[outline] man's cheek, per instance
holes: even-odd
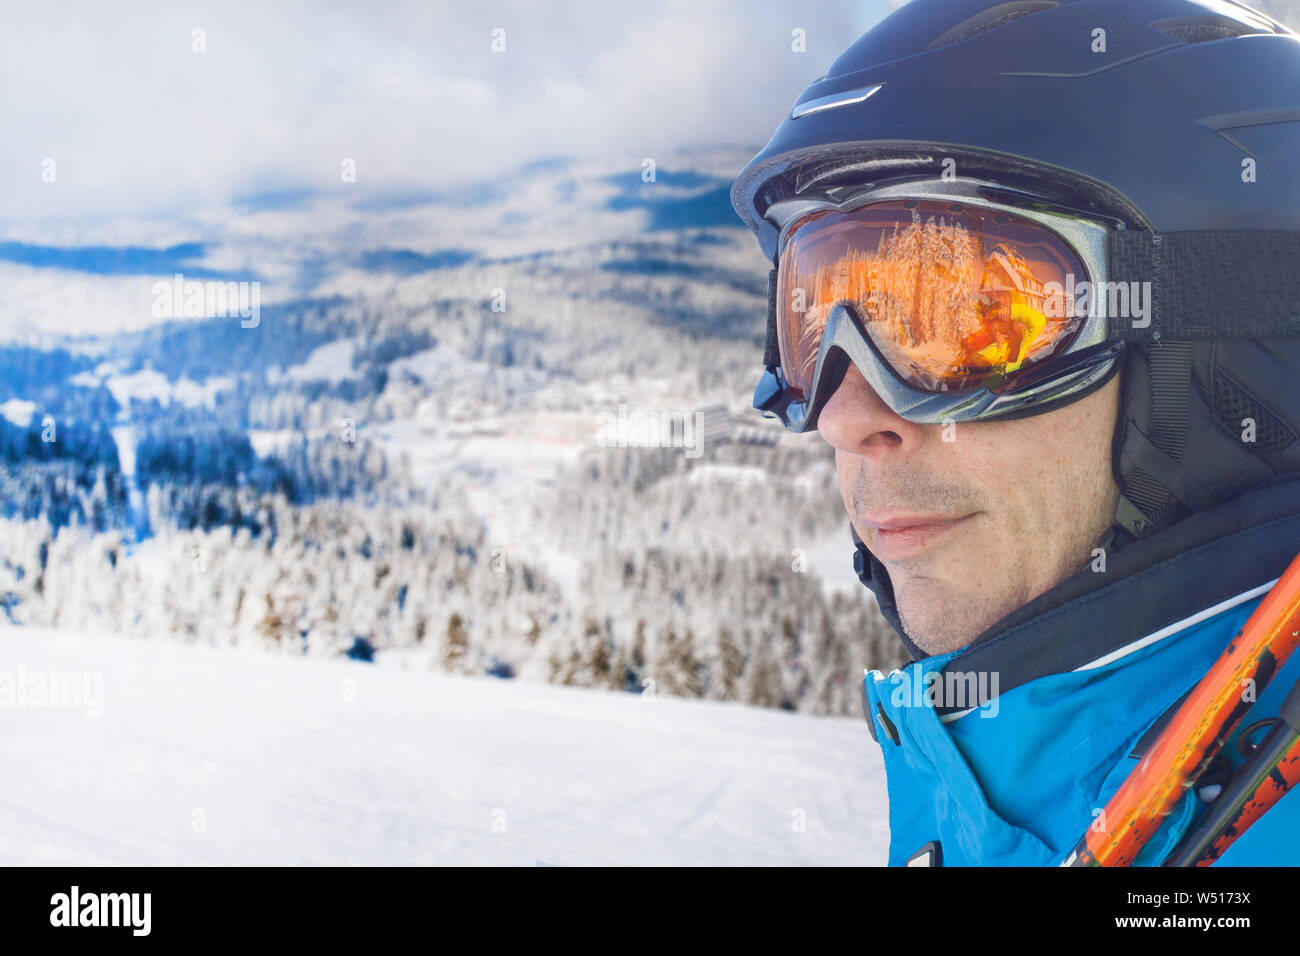
[[[841,466],[837,468],[837,484],[841,499],[850,520],[854,519],[857,509],[856,505],[857,493],[856,489],[860,486],[856,469]],[[860,534],[862,529],[858,529]]]
[[[926,554],[927,571],[935,576],[949,581],[959,588],[985,588],[996,578],[1005,546],[996,529],[990,528],[991,518],[988,514],[979,514],[952,532],[950,540]]]
[[[836,482],[842,498],[848,507],[851,501],[851,492],[858,470],[848,458],[843,453],[836,451]]]

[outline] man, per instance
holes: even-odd
[[[943,425],[910,423],[891,410],[852,366],[820,414],[818,431],[836,450],[839,485],[851,522],[866,547],[886,567],[903,628],[911,641],[926,654],[942,654],[965,646],[1008,614],[1061,582],[1092,559],[1092,552],[1111,523],[1118,492],[1111,470],[1110,447],[1118,409],[1119,378],[1079,401],[1039,416],[958,425],[945,442]]]
[[[899,672],[866,676],[863,708],[886,761],[893,865],[1059,865],[1089,828],[1105,830],[1105,805],[1300,549],[1300,37],[1243,5],[1185,0],[1079,0],[1057,4],[911,0],[852,45],[799,99],[767,146],[736,179],[731,199],[772,263],[764,371],[753,404],[797,432],[816,430],[836,451],[838,483],[854,532],[857,571],[915,660]],[[1298,653],[1263,690],[1227,745],[1132,862],[1154,866],[1183,852],[1300,675]],[[1300,864],[1300,795],[1290,792],[1213,862]]]

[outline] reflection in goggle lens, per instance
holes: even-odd
[[[1062,352],[1083,323],[1071,291],[1089,277],[1080,259],[1066,241],[1040,224],[1001,212],[934,201],[903,200],[877,203],[851,212],[823,211],[811,214],[786,231],[780,254],[777,286],[778,332],[782,364],[793,398],[807,398],[826,320],[836,303],[849,303],[878,350],[905,383],[930,392],[970,387],[1012,387],[1016,373]]]

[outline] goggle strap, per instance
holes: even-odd
[[[766,368],[775,369],[781,365],[777,325],[777,269],[769,270],[767,290],[768,306],[768,314],[763,362]]]
[[[1241,339],[1300,337],[1300,232],[1258,231],[1192,231],[1158,234],[1142,231],[1115,231],[1108,236],[1110,283],[1149,283],[1146,316],[1135,316],[1132,301],[1127,315],[1108,315],[1108,336],[1131,341]]]

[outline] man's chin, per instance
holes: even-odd
[[[909,639],[928,655],[937,655],[954,651],[967,645],[1005,615],[1002,603],[986,595],[975,596],[959,591],[942,579],[904,576],[896,582],[891,575],[896,604],[903,627]]]

